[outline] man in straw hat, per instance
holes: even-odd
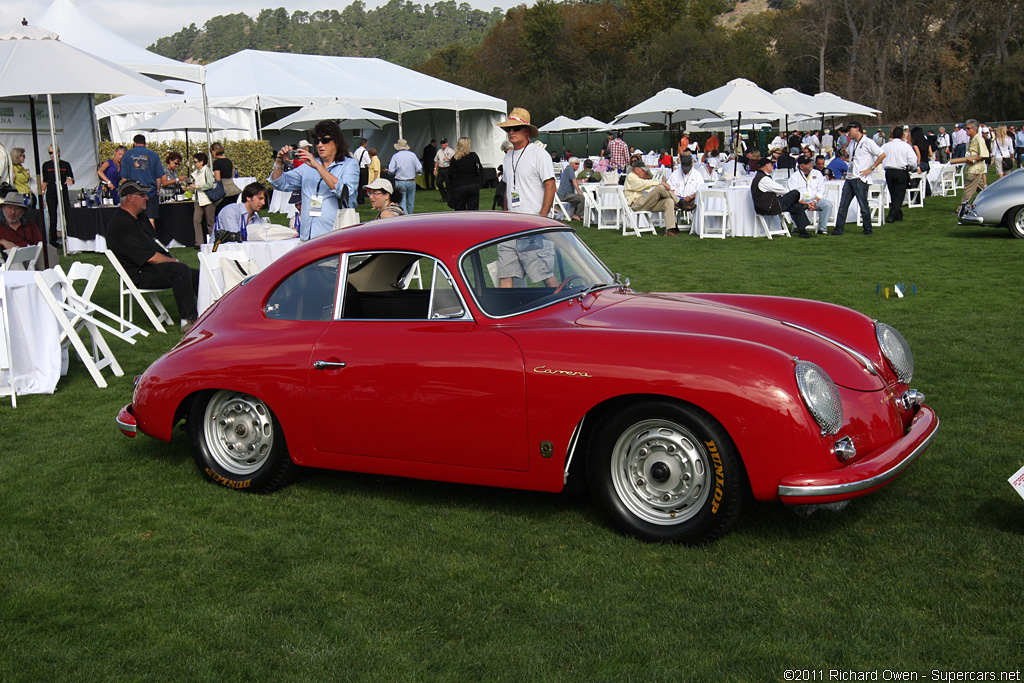
[[[530,138],[539,134],[538,128],[531,124],[529,111],[515,107],[505,121],[496,124],[506,131],[511,148],[506,154],[503,161],[504,179],[506,186],[504,210],[511,212],[547,216],[553,203],[556,185],[551,157],[540,146],[530,144]],[[512,240],[498,244],[499,287],[510,288],[527,278],[534,282],[543,281],[548,287],[555,287],[560,283],[553,275],[553,250],[547,247],[542,237],[536,237],[533,243],[520,245],[523,240]]]
[[[26,218],[29,204],[28,196],[13,191],[4,196],[2,203],[2,213],[0,213],[0,246],[4,249],[10,249],[14,247],[26,247],[42,242],[42,234],[36,223]]]
[[[401,192],[401,206],[407,215],[413,214],[414,208],[416,185],[416,176],[422,172],[422,163],[415,153],[411,151],[410,147],[405,139],[399,139],[394,145],[396,152],[392,157],[388,168],[391,175],[395,180],[395,188]]]

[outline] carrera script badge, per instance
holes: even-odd
[[[543,365],[534,368],[533,372],[540,374],[557,375],[576,377],[593,377],[588,373],[580,371],[561,370],[549,368]]]

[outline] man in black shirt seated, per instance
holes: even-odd
[[[181,322],[181,331],[186,331],[197,318],[196,296],[199,282],[199,271],[192,268],[172,257],[157,239],[155,230],[145,214],[147,192],[152,188],[129,179],[120,185],[119,192],[121,199],[120,207],[108,225],[106,239],[108,246],[115,255],[135,285],[141,289],[172,289]]]
[[[780,215],[784,212],[789,212],[797,228],[799,237],[808,238],[812,236],[806,229],[809,224],[809,220],[806,215],[806,205],[800,203],[801,196],[799,190],[791,190],[772,179],[771,175],[774,169],[771,156],[759,160],[758,170],[751,184],[751,192],[756,214],[769,216]]]

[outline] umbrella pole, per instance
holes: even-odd
[[[64,255],[67,256],[66,216],[63,196],[66,182],[61,178],[59,148],[56,141],[52,95],[47,94],[47,99],[49,115],[49,124],[51,136],[51,141],[54,151],[54,183],[56,187],[57,199],[57,238],[62,240]]]
[[[204,117],[206,132],[207,154],[212,144],[211,133],[210,129],[209,108],[205,78],[205,73],[202,85],[201,83],[203,102]]]
[[[741,112],[737,112],[738,115],[736,133],[736,143],[734,151],[734,175],[736,175],[738,171],[738,161],[741,147],[743,147],[741,129]]]

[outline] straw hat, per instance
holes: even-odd
[[[497,124],[497,126],[505,129],[518,126],[525,126],[529,129],[531,137],[535,137],[539,135],[539,129],[531,123],[530,113],[526,110],[522,108],[514,108],[506,120]]]
[[[394,147],[397,151],[410,150],[410,147],[405,139],[398,139],[396,143],[394,143]]]

